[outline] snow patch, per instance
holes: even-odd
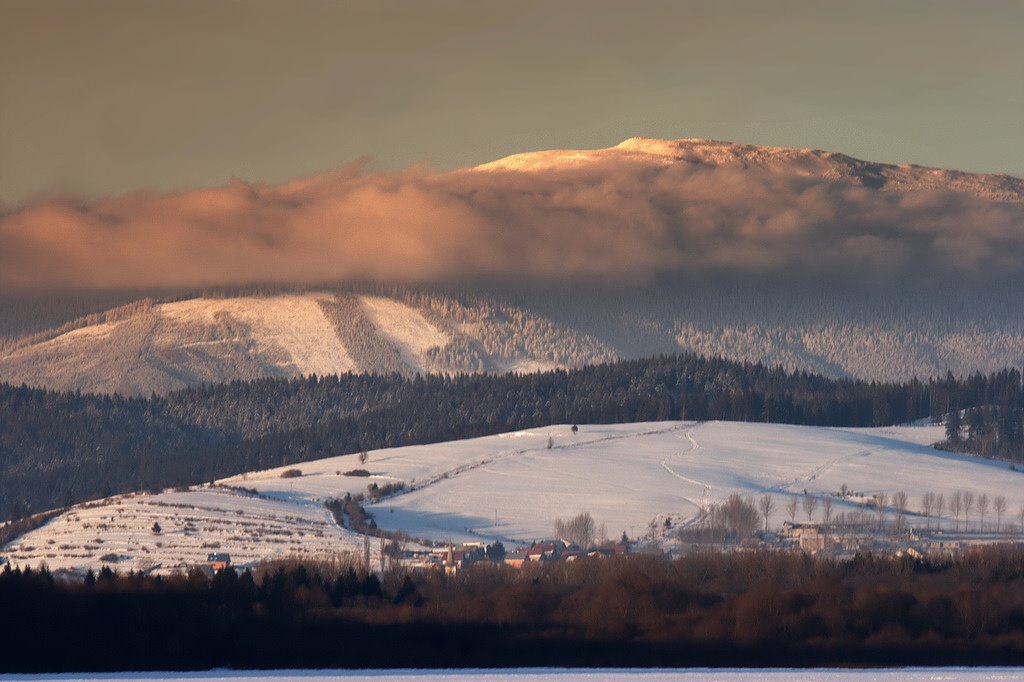
[[[358,369],[339,338],[333,325],[324,313],[319,304],[328,294],[275,295],[267,298],[244,297],[221,299],[201,298],[159,305],[159,313],[167,319],[184,324],[194,324],[198,321],[215,325],[219,317],[225,315],[246,325],[252,330],[252,340],[262,352],[273,358],[275,351],[282,352],[287,359],[276,363],[284,369],[294,368],[299,374],[340,374]]]
[[[403,360],[414,371],[426,371],[426,364],[425,354],[430,348],[446,346],[450,340],[446,334],[433,325],[417,310],[396,300],[377,296],[363,295],[360,299],[366,313],[378,331],[396,345]]]

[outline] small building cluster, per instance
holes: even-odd
[[[482,543],[465,543],[458,546],[453,545],[427,552],[407,552],[405,564],[411,569],[430,570],[443,570],[448,574],[454,574],[473,565],[505,565],[518,570],[532,564],[574,561],[583,557],[605,557],[626,554],[632,551],[630,546],[624,543],[608,544],[585,550],[574,543],[564,540],[545,540],[507,551],[500,543],[489,545]]]
[[[768,544],[776,547],[796,549],[812,554],[820,554],[842,558],[865,552],[920,558],[927,556],[956,556],[970,553],[990,545],[1011,545],[1024,546],[1024,540],[1015,540],[996,534],[957,534],[935,529],[926,530],[907,528],[897,533],[879,533],[864,529],[855,530],[844,526],[825,524],[784,522],[781,534],[770,540]]]

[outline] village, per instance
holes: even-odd
[[[700,552],[748,552],[765,551],[799,553],[842,560],[865,554],[914,558],[952,558],[980,553],[982,549],[995,546],[1024,548],[1024,537],[1019,533],[956,533],[934,529],[908,529],[899,533],[880,534],[869,528],[856,529],[832,524],[786,522],[780,532],[761,532],[741,542],[725,541],[720,543],[672,541],[666,545],[623,539],[586,548],[566,539],[550,539],[507,550],[502,543],[468,542],[431,549],[401,550],[384,544],[378,558],[382,573],[390,560],[413,572],[434,571],[454,575],[471,567],[507,567],[520,570],[545,564],[642,554],[670,559]],[[229,552],[214,552],[207,555],[205,562],[196,564],[194,568],[211,575],[227,569],[239,570],[243,565],[234,565]],[[360,564],[374,570],[373,562],[366,557]],[[6,562],[0,557],[0,566]]]

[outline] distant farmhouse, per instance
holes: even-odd
[[[231,558],[229,553],[210,553],[207,557],[207,566],[215,572],[219,572],[225,570],[231,566]]]

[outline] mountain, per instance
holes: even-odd
[[[244,184],[165,195],[138,194],[83,203],[34,205],[0,216],[0,237],[12,246],[0,251],[0,285],[10,283],[0,305],[0,381],[62,389],[140,394],[237,379],[351,372],[503,372],[558,368],[684,351],[845,377],[896,380],[1024,366],[1024,299],[1017,294],[1024,271],[1024,179],[872,162],[821,150],[773,148],[713,141],[633,138],[608,149],[529,152],[449,173],[360,174],[346,171],[279,185]],[[82,296],[77,320],[70,301],[19,300],[17,290],[40,279],[54,286],[71,280],[106,287],[104,296]],[[98,305],[129,285],[160,293],[100,312]],[[82,239],[53,241],[53,225]],[[155,232],[174,248],[167,252],[151,245]],[[187,244],[189,258],[172,255]]]
[[[141,395],[227,381],[354,372],[389,373],[529,372],[681,352],[775,365],[834,376],[888,381],[1024,366],[1024,306],[1011,291],[984,297],[906,295],[899,299],[873,298],[847,292],[772,290],[768,288],[657,284],[648,286],[550,288],[545,290],[485,287],[472,294],[421,288],[392,288],[388,291],[344,289],[242,296],[209,296],[159,302],[147,299],[82,318],[53,329],[0,342],[0,381],[63,390]]]
[[[867,188],[904,193],[928,190],[953,191],[992,201],[1024,203],[1024,179],[1002,174],[980,174],[908,164],[886,164],[860,160],[841,153],[805,148],[800,149],[760,146],[703,139],[666,140],[634,136],[611,148],[592,150],[549,150],[516,154],[475,167],[473,171],[484,172],[508,171],[539,174],[584,168],[604,163],[621,162],[664,168],[678,165],[703,168],[736,168],[744,170],[765,169],[781,177],[801,177],[810,180],[829,181],[846,180]]]

